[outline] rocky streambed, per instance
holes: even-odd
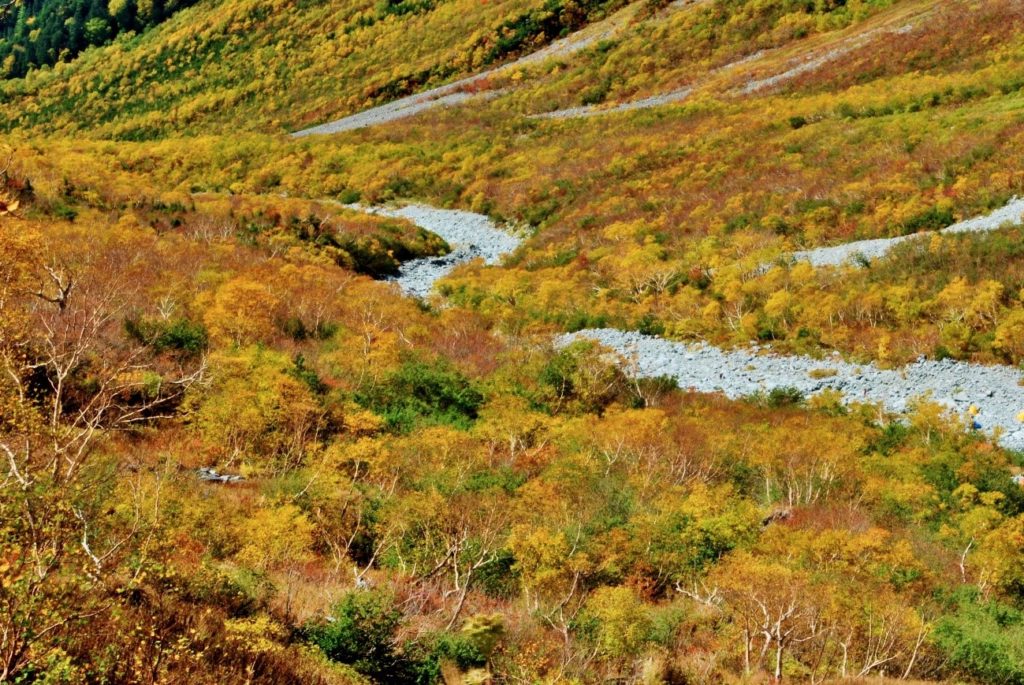
[[[810,262],[814,267],[829,266],[837,266],[847,263],[853,263],[860,259],[870,261],[882,257],[898,244],[908,240],[919,240],[932,236],[933,232],[924,232],[904,236],[856,241],[843,244],[796,252],[789,256],[794,260]],[[1013,197],[1007,204],[985,215],[957,222],[937,232],[943,234],[955,234],[981,232],[996,230],[1005,225],[1019,225],[1024,217],[1024,198]]]
[[[403,218],[442,237],[453,250],[445,256],[419,258],[404,262],[393,279],[404,292],[412,296],[423,298],[429,295],[436,283],[451,272],[457,266],[480,258],[487,264],[496,264],[506,255],[514,251],[521,242],[520,238],[500,228],[487,216],[467,211],[442,209],[419,204],[412,204],[401,207],[363,207],[359,205],[347,205],[353,209],[383,216]]]
[[[629,373],[642,377],[672,376],[684,388],[739,398],[779,388],[795,388],[807,397],[830,389],[842,392],[843,402],[879,402],[888,412],[903,413],[914,399],[925,397],[963,415],[972,404],[981,410],[978,421],[985,432],[999,431],[998,441],[1007,448],[1024,449],[1024,424],[1016,418],[1024,409],[1024,375],[1016,368],[996,365],[990,366],[947,360],[922,360],[896,369],[884,369],[872,364],[857,365],[843,360],[838,354],[821,359],[774,354],[766,345],[726,351],[704,343],[690,344],[616,329],[590,329],[558,337],[559,346],[581,338],[592,339],[622,355]],[[486,216],[461,210],[446,210],[415,204],[396,208],[351,206],[355,209],[381,215],[404,218],[445,238],[454,249],[449,255],[407,261],[394,280],[403,291],[418,298],[427,296],[437,282],[460,264],[479,258],[494,265],[519,246],[521,239],[501,229]],[[1017,199],[1001,211],[947,228],[947,232],[988,230],[1020,216]]]
[[[589,329],[559,337],[562,345],[581,338],[591,339],[617,352],[627,360],[629,372],[640,377],[672,376],[682,388],[711,393],[720,392],[733,399],[784,387],[795,388],[807,397],[829,389],[840,391],[844,402],[878,402],[889,412],[902,413],[915,398],[926,398],[965,416],[972,403],[981,410],[977,420],[985,432],[999,431],[999,443],[1013,449],[1024,449],[1024,425],[1016,418],[1024,408],[1023,374],[1016,368],[996,365],[988,366],[950,360],[922,360],[894,369],[883,369],[873,364],[852,364],[836,356],[823,359],[778,355],[760,346],[727,351],[705,344],[690,344],[614,329]]]

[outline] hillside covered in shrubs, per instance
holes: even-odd
[[[1024,359],[1024,261],[1020,220],[985,232],[940,235],[937,230],[999,208],[1023,192],[1024,10],[1013,0],[706,0],[698,2],[200,0],[185,7],[114,3],[97,8],[26,0],[0,21],[0,343],[0,683],[693,683],[878,681],[1024,683],[1024,457],[931,396],[917,397],[901,415],[831,390],[810,396],[783,386],[736,400],[679,386],[672,377],[637,378],[635,362],[585,340],[558,345],[562,333],[600,325],[743,350],[785,352],[896,369],[919,357],[1019,367]],[[523,242],[499,264],[461,264],[423,300],[405,295],[391,280],[410,259],[444,259],[456,246],[411,221],[367,212],[374,205],[412,202],[485,214]],[[506,64],[470,86],[458,103],[339,134],[293,138],[291,133]],[[798,250],[919,233],[884,256],[819,268],[788,257]],[[80,19],[107,21],[104,35],[79,35]],[[541,59],[513,62],[564,38]],[[578,29],[594,39],[573,47]]]

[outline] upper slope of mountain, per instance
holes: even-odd
[[[5,82],[2,92],[5,127],[38,127],[43,130],[89,130],[91,134],[134,139],[194,132],[286,131],[397,98],[456,76],[471,74],[509,57],[534,51],[549,41],[603,17],[623,4],[620,0],[520,0],[497,3],[462,0],[365,4],[357,2],[319,3],[229,0],[201,3],[152,30],[94,50],[74,62],[35,72],[29,78]],[[688,45],[687,62],[713,54],[726,55],[750,48],[773,46],[792,38],[844,26],[890,3],[875,0],[850,4],[788,2],[774,3],[717,2],[696,8],[688,25],[668,27],[671,43]],[[637,21],[659,10],[654,4],[632,9]],[[654,66],[626,63],[623,68],[652,72]]]
[[[482,3],[477,0],[312,3],[230,0],[202,3],[178,14],[154,30],[88,52],[75,62],[34,73],[28,78],[3,84],[5,126],[40,126],[50,129],[75,129],[122,138],[143,138],[194,131],[278,130],[385,101],[535,48],[615,8],[615,1],[517,0],[513,2]]]

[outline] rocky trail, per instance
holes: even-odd
[[[861,261],[870,261],[884,256],[895,246],[905,241],[923,239],[932,235],[932,231],[890,238],[864,240],[792,253],[789,258],[796,261],[807,261],[816,267],[834,266]],[[1013,197],[1006,205],[986,215],[965,220],[938,231],[942,234],[955,234],[990,231],[995,230],[1005,225],[1018,225],[1024,221],[1024,198]]]
[[[478,75],[376,107],[324,124],[292,133],[292,137],[298,138],[313,135],[324,135],[365,128],[390,122],[409,117],[424,111],[461,104],[474,97],[485,98],[493,98],[500,93],[491,91],[475,94],[463,90],[486,76]]]
[[[592,339],[622,355],[628,372],[640,377],[673,376],[681,387],[704,392],[720,392],[733,399],[779,388],[795,388],[808,397],[829,389],[840,391],[845,402],[873,402],[896,414],[906,411],[913,399],[925,397],[963,415],[972,403],[982,410],[978,418],[984,432],[999,431],[998,442],[1011,449],[1024,449],[1024,424],[1016,418],[1024,408],[1024,373],[1009,366],[988,366],[948,360],[921,360],[897,369],[884,369],[872,364],[859,365],[842,360],[837,353],[821,360],[805,356],[775,355],[767,345],[726,351],[704,343],[690,344],[614,329],[591,329],[560,336],[556,341],[560,346],[581,338]],[[503,256],[517,249],[521,239],[499,228],[486,216],[465,211],[440,209],[417,204],[398,208],[349,206],[355,209],[385,216],[402,217],[443,237],[454,249],[448,256],[407,261],[394,281],[409,295],[425,298],[439,280],[459,265],[481,257],[487,264],[498,264]],[[945,229],[951,233],[994,228],[1024,212],[1024,200],[1016,200],[987,216],[963,222]]]
[[[569,108],[538,114],[530,115],[529,118],[542,119],[570,119],[585,118],[619,112],[653,108],[658,106],[684,101],[692,92],[694,88],[687,86],[666,93],[632,101],[620,103],[612,106],[588,105]]]
[[[698,88],[714,76],[725,73],[762,58],[767,53],[759,51],[711,71],[698,83],[677,88],[667,92],[650,96],[643,98],[610,105],[606,104],[587,105],[562,109],[544,113],[530,115],[530,118],[543,119],[568,119],[585,118],[623,112],[652,108],[684,101]]]
[[[985,432],[1000,430],[999,443],[1011,449],[1024,449],[1024,425],[1016,417],[1024,408],[1024,375],[1017,369],[1006,366],[987,366],[949,360],[936,361],[924,359],[896,369],[883,369],[873,364],[856,365],[835,357],[818,360],[810,357],[777,355],[759,346],[727,351],[705,344],[689,344],[613,329],[591,329],[560,337],[563,344],[579,338],[592,339],[622,355],[627,360],[628,372],[640,377],[672,376],[681,387],[709,393],[720,392],[733,399],[779,388],[795,388],[807,397],[829,389],[840,391],[844,402],[880,403],[886,410],[898,414],[906,411],[913,400],[924,397],[964,416],[972,404],[981,410],[977,420]]]
[[[510,62],[459,80],[356,113],[327,123],[292,133],[292,137],[329,134],[375,126],[405,118],[429,110],[461,104],[473,98],[490,99],[500,95],[501,91],[485,90],[476,94],[474,87],[501,73],[536,64],[551,58],[568,56],[615,35],[626,26],[635,14],[638,6],[634,3],[602,21],[588,26],[572,34],[553,42],[541,49]]]

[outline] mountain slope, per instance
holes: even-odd
[[[835,682],[857,679],[988,683],[1024,680],[1024,454],[1021,371],[1024,347],[1024,187],[1024,7],[1015,0],[721,0],[691,2],[417,1],[203,0],[152,29],[0,86],[0,682],[317,684]],[[868,238],[893,249],[849,262],[806,261]],[[345,124],[297,139],[289,134],[336,119]]]
[[[50,130],[90,130],[92,134],[134,139],[192,131],[282,130],[413,92],[423,87],[536,48],[615,7],[615,3],[520,0],[491,4],[470,0],[365,4],[353,1],[323,4],[258,0],[207,1],[178,14],[163,25],[138,37],[118,39],[109,47],[91,50],[73,63],[38,72],[25,79],[5,82],[0,92],[6,128],[36,126]]]

